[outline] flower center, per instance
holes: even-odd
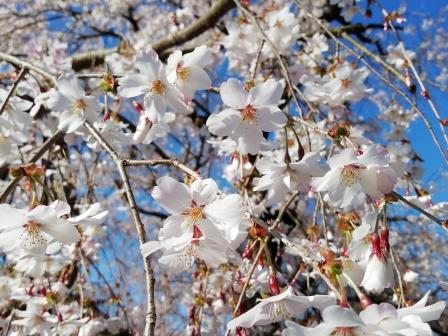
[[[286,317],[286,318],[290,318],[294,316],[287,308],[284,302],[283,301],[279,301],[273,303],[270,309],[269,316],[270,316],[272,321],[279,321]]]
[[[283,27],[283,22],[279,20],[276,20],[275,25],[274,23],[274,27],[281,28]]]
[[[247,105],[244,109],[240,110],[241,116],[244,121],[254,121],[256,118],[256,114],[257,110],[253,107],[251,105]]]
[[[25,229],[24,233],[22,235],[20,238],[22,238],[24,234],[24,247],[32,248],[33,247],[39,247],[45,244],[46,244],[46,240],[42,233],[40,229],[40,224],[33,221],[28,221],[28,223],[24,225]]]
[[[182,67],[179,63],[176,68],[176,74],[178,79],[184,81],[189,78],[190,73],[190,69],[187,67]]]
[[[342,81],[341,79],[341,84],[344,89],[348,89],[350,86],[352,82],[351,80],[347,79],[343,79]]]
[[[87,107],[87,103],[82,99],[78,99],[74,101],[73,105],[76,110],[85,110]]]
[[[349,165],[345,165],[342,171],[342,181],[345,185],[350,187],[351,186],[359,181],[360,175],[360,167],[353,164],[347,164]]]
[[[193,201],[191,207],[183,212],[182,214],[189,217],[190,220],[188,221],[187,226],[192,227],[189,225],[192,225],[194,229],[195,228],[198,221],[205,218],[203,211],[204,210]]]
[[[336,330],[330,335],[339,336],[349,336],[354,335],[354,328],[352,327],[337,327]]]
[[[150,88],[151,93],[155,95],[164,95],[166,86],[159,80],[156,80],[152,82]]]

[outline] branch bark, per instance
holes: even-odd
[[[152,44],[152,48],[159,54],[172,47],[180,45],[200,35],[209,29],[215,26],[218,21],[235,6],[232,0],[219,0],[214,3],[205,14],[192,23],[191,25]],[[106,56],[117,51],[117,48],[110,48],[78,54],[72,57],[72,69],[78,71],[102,64]]]

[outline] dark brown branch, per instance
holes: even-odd
[[[214,3],[206,13],[191,24],[191,25],[152,44],[152,48],[159,54],[172,47],[180,45],[200,35],[209,29],[215,26],[219,20],[235,6],[232,0],[219,0]],[[118,49],[115,48],[108,49],[105,49],[83,53],[72,57],[72,69],[77,71],[99,65],[103,63],[106,56],[113,53]]]

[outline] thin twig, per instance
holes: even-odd
[[[25,67],[23,68],[22,68],[17,77],[14,81],[5,99],[0,107],[0,115],[3,113],[6,108],[8,104],[9,99],[12,97],[16,88],[19,83],[24,77],[28,71],[29,70]]]
[[[56,85],[57,81],[56,76],[45,70],[26,61],[24,61],[14,56],[1,52],[0,53],[0,59],[23,68],[25,68],[37,74],[38,74],[47,79],[54,85]]]
[[[32,157],[29,161],[29,163],[34,163],[38,161],[50,148],[64,133],[63,131],[58,131],[51,137],[44,142],[36,153]],[[15,186],[19,183],[23,176],[23,174],[19,169],[19,176],[14,177],[3,191],[0,196],[0,203],[4,203],[9,194],[14,190]]]
[[[399,199],[399,200],[407,205],[412,208],[416,210],[432,221],[439,225],[448,230],[447,226],[447,222],[446,220],[442,220],[436,217],[423,209],[417,205],[411,202],[401,195],[397,193],[394,191],[392,191],[391,194]]]

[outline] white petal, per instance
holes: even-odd
[[[247,154],[247,153],[255,155],[259,152],[261,143],[264,139],[261,129],[254,125],[244,122],[239,125],[239,126],[235,131],[233,137],[237,139],[238,145],[238,151],[243,154]]]
[[[220,112],[212,114],[208,117],[206,124],[208,128],[211,133],[220,136],[227,136],[231,134],[238,126],[241,122],[241,117],[239,112],[232,109],[226,109]]]
[[[287,328],[282,331],[282,336],[327,336],[331,335],[335,328],[328,327],[324,322],[315,327],[311,328],[304,327],[292,321],[285,321]]]
[[[165,91],[164,97],[166,100],[168,104],[173,110],[174,112],[179,113],[184,113],[188,112],[186,103],[185,102],[180,91],[177,88],[170,84],[166,86]]]
[[[220,88],[220,94],[223,101],[227,106],[237,109],[241,109],[245,107],[249,104],[249,93],[245,90],[242,82],[236,79],[232,78],[222,84]]]
[[[79,82],[75,75],[71,74],[63,76],[61,76],[58,80],[57,86],[61,94],[73,100],[77,99],[85,95],[84,91],[81,87]]]
[[[158,78],[161,70],[163,66],[162,62],[160,61],[156,52],[152,49],[148,49],[144,52],[140,52],[137,54],[135,63],[137,67],[141,73],[146,79],[147,83]]]
[[[51,89],[48,94],[49,98],[46,103],[49,109],[56,111],[63,111],[70,108],[72,104],[72,100],[55,89]]]
[[[263,325],[272,323],[275,321],[271,321],[269,314],[263,311],[263,307],[267,305],[271,305],[272,303],[261,302],[248,311],[227,323],[227,330],[233,330],[239,327],[249,328],[255,325]]]
[[[76,111],[70,110],[66,110],[61,114],[58,126],[59,131],[60,130],[65,130],[67,134],[68,133],[71,133],[77,130],[84,122],[84,118],[81,114]]]
[[[335,305],[326,308],[321,312],[323,320],[326,322],[327,326],[336,328],[339,327],[354,327],[364,325],[363,321],[359,318],[357,314],[348,308],[344,308],[340,306]]]
[[[274,131],[286,125],[287,119],[283,112],[279,108],[266,107],[257,109],[257,120],[260,127],[263,131],[269,132]]]
[[[191,185],[191,191],[193,196],[193,200],[199,205],[204,205],[213,202],[216,198],[218,191],[218,187],[216,183],[213,179],[209,178],[204,180],[200,179],[196,179]]]
[[[252,104],[257,107],[276,106],[279,104],[284,88],[281,81],[275,81],[274,79],[270,79],[265,82],[256,86],[250,90],[250,95],[253,99]]]
[[[351,148],[345,148],[338,153],[332,156],[328,161],[330,168],[333,169],[343,167],[343,166],[348,164],[357,162],[358,159],[357,159],[355,151]]]
[[[206,66],[210,63],[211,59],[211,55],[209,50],[206,45],[205,47],[204,45],[198,47],[193,50],[193,52],[185,54],[183,57],[184,62],[184,66],[188,67],[192,65],[196,65],[202,67],[202,68]]]
[[[211,88],[211,80],[207,73],[201,68],[194,65],[188,68],[189,72],[188,77],[185,81],[182,82],[182,90],[185,95],[189,98],[193,98],[196,90],[203,90]]]
[[[118,89],[118,94],[123,97],[127,98],[136,97],[141,95],[149,91],[150,85],[151,83],[146,79],[144,75],[138,74],[130,74],[119,78],[118,83],[119,84]]]
[[[49,222],[42,226],[42,231],[43,231],[56,239],[60,242],[64,244],[70,244],[78,242],[80,238],[80,234],[73,224],[64,219],[57,219],[57,221],[52,223],[50,226]]]
[[[153,190],[151,194],[154,199],[160,204],[163,209],[172,214],[180,214],[191,206],[192,198],[189,188],[184,184],[179,182],[168,176],[164,176],[157,180],[157,186]]]
[[[141,246],[141,251],[142,255],[146,257],[159,250],[162,248],[163,248],[163,243],[162,245],[161,241],[151,241],[147,242]]]
[[[360,170],[360,178],[359,182],[361,185],[364,192],[374,198],[379,198],[383,196],[383,194],[378,190],[377,175],[378,169],[375,167],[368,168]]]

